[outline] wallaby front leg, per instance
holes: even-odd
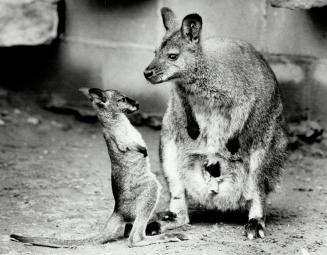
[[[200,134],[200,128],[196,120],[193,110],[189,101],[187,97],[184,92],[183,94],[183,89],[180,85],[178,88],[178,93],[182,104],[182,108],[183,108],[185,112],[187,125],[186,127],[188,135],[194,140],[196,140]]]
[[[263,171],[265,156],[265,152],[264,147],[256,150],[251,154],[250,158],[248,186],[249,198],[249,209],[248,222],[245,227],[246,236],[250,239],[253,239],[259,237],[263,238],[265,235],[265,216],[266,196],[263,185],[259,182],[263,181],[259,178]]]
[[[121,152],[127,152],[128,150],[128,148],[125,144],[123,145],[117,142],[118,141],[114,138],[116,137],[111,137],[111,141],[116,145],[117,149]]]
[[[243,129],[245,124],[249,117],[249,112],[250,114],[252,106],[251,100],[250,102],[246,102],[240,105],[237,105],[232,108],[230,114],[230,124],[228,133],[226,137],[226,143],[225,145],[231,156],[233,158],[237,160],[238,155],[237,154],[240,148],[240,144],[238,138]]]
[[[172,140],[166,140],[162,139],[161,144],[162,148],[162,161],[163,171],[165,175],[168,185],[171,197],[170,200],[170,211],[177,216],[171,221],[168,220],[163,222],[162,230],[172,229],[183,225],[189,223],[189,218],[186,200],[185,193],[185,189],[184,184],[179,171],[178,156],[178,152],[176,143]]]

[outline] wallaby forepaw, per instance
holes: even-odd
[[[169,211],[166,211],[162,212],[158,212],[157,215],[158,218],[163,221],[175,221],[177,218],[177,214],[173,212]]]
[[[166,235],[170,238],[176,238],[180,240],[181,241],[185,241],[190,239],[188,235],[181,233],[167,233]]]
[[[263,224],[261,223],[256,219],[250,219],[248,223],[245,226],[245,233],[248,239],[253,240],[251,239],[258,238],[264,238],[265,236],[265,229]]]
[[[188,135],[194,140],[196,140],[200,134],[200,129],[198,125],[191,125],[193,126],[188,126],[187,129]]]
[[[159,222],[155,221],[150,223],[149,223],[146,228],[146,235],[157,235],[161,233],[161,224]]]
[[[226,144],[226,147],[231,154],[234,155],[238,152],[239,152],[240,148],[240,144],[239,139],[234,137],[234,138],[229,139]]]

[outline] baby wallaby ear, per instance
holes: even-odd
[[[79,91],[80,91],[87,96],[90,100],[94,102],[100,107],[104,107],[106,102],[107,102],[107,97],[105,94],[105,92],[100,89],[96,88],[80,88]]]
[[[172,31],[177,29],[178,27],[177,19],[175,13],[170,9],[166,7],[162,7],[164,8],[161,8],[161,14],[163,22],[164,28],[165,26],[166,31]]]
[[[100,102],[105,103],[107,102],[107,97],[104,90],[103,92],[101,89],[95,88],[90,88],[89,91],[89,93],[92,99]]]
[[[188,14],[183,20],[181,30],[183,38],[184,38],[191,42],[199,43],[200,41],[200,35],[202,27],[202,19],[200,15],[196,14]]]
[[[83,93],[86,97],[90,99],[89,88],[85,87],[82,87],[78,89],[81,93]]]

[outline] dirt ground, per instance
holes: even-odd
[[[23,97],[18,100],[10,100],[10,103],[0,98],[0,215],[0,254],[121,254],[266,254],[327,254],[327,158],[306,156],[296,156],[286,164],[286,171],[280,187],[269,199],[268,206],[266,238],[249,241],[245,238],[243,226],[247,219],[238,215],[221,215],[217,213],[205,214],[198,213],[193,216],[191,227],[182,230],[190,236],[191,240],[177,243],[160,244],[139,248],[128,248],[126,239],[98,246],[86,246],[73,249],[57,249],[29,246],[9,241],[9,234],[14,233],[65,238],[79,238],[92,235],[100,229],[114,205],[110,184],[110,163],[99,125],[83,123],[68,115],[60,115],[44,111],[34,103],[32,99]],[[158,154],[158,146],[159,132],[145,127],[139,129],[147,142],[153,170],[158,176],[161,183],[165,185],[159,165]],[[168,200],[167,188],[164,189],[158,210],[165,209]]]

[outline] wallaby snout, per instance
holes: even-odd
[[[131,113],[135,112],[139,110],[139,102],[129,98],[126,98],[127,103],[132,107],[131,109],[127,109],[127,113]]]
[[[145,70],[144,72],[144,76],[151,84],[155,84],[163,82],[162,76],[163,74],[162,66],[158,65],[157,59],[155,58],[151,63]]]
[[[144,74],[145,78],[147,79],[151,78],[154,74],[154,70],[153,69],[149,69],[149,67],[145,69]]]

